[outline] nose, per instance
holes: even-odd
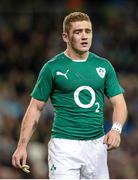
[[[82,32],[82,39],[87,39],[87,34],[84,30],[84,32]]]

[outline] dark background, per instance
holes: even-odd
[[[91,51],[110,60],[116,70],[119,80],[125,91],[125,96],[129,113],[128,118],[123,130],[121,145],[119,149],[109,152],[109,157],[108,161],[111,178],[121,178],[125,179],[138,178],[138,173],[137,169],[138,165],[138,60],[138,51],[137,47],[138,29],[137,23],[138,17],[138,7],[136,1],[114,0],[97,1],[85,0],[64,0],[57,1],[53,0],[47,1],[29,0],[20,1],[14,0],[1,0],[0,3],[0,178],[46,178],[48,170],[47,165],[47,145],[50,135],[50,130],[53,119],[53,110],[50,104],[46,107],[42,114],[40,122],[37,129],[34,134],[28,147],[28,163],[31,167],[31,173],[26,175],[11,166],[11,157],[16,147],[19,136],[20,125],[22,118],[30,100],[30,94],[35,83],[39,72],[44,63],[57,54],[65,49],[65,45],[62,40],[62,23],[64,16],[73,11],[83,11],[89,15],[93,24],[93,42]],[[105,98],[105,132],[111,127],[111,107],[108,100]]]

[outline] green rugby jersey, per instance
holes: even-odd
[[[89,52],[89,55],[86,61],[73,61],[62,52],[53,58],[45,64],[41,70],[36,84],[32,92],[32,97],[41,101],[47,101],[50,96],[50,98],[54,108],[54,119],[52,131],[52,137],[56,138],[60,138],[82,140],[87,140],[96,139],[104,135],[103,120],[104,94],[109,98],[124,92],[120,85],[117,79],[114,69],[109,61],[96,55],[96,54]]]

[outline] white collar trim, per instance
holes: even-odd
[[[70,57],[64,52],[64,55],[68,57],[70,59],[75,62],[86,62],[88,60],[86,59],[80,59],[76,60],[78,59],[73,59]]]

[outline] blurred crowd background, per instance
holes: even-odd
[[[90,17],[93,23],[93,42],[91,51],[110,60],[116,70],[120,82],[125,90],[125,96],[129,112],[127,122],[124,127],[122,135],[122,140],[120,148],[109,152],[109,157],[108,161],[111,178],[118,178],[127,179],[138,178],[138,51],[137,47],[138,33],[138,10],[137,1],[117,0],[106,0],[102,1],[86,0],[64,0],[56,1],[57,0],[44,1],[32,0],[28,1],[6,0],[8,1],[1,0],[0,3],[0,178],[40,178],[47,178],[48,169],[47,164],[47,146],[50,136],[50,131],[53,119],[53,109],[49,101],[47,106],[44,110],[40,119],[40,122],[34,134],[28,147],[28,163],[31,167],[31,173],[27,175],[16,169],[11,166],[11,158],[17,144],[21,122],[26,109],[30,100],[30,94],[36,81],[39,72],[44,63],[57,54],[65,49],[65,45],[62,40],[62,23],[64,16],[70,12],[79,10],[87,13]],[[105,97],[105,132],[111,127],[111,107],[108,100]]]

